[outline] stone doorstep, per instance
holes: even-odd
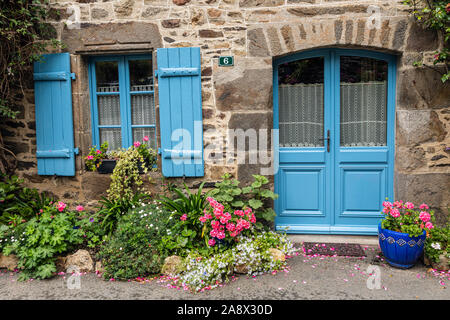
[[[301,244],[304,242],[330,243],[354,243],[362,245],[373,246],[378,246],[378,236],[365,236],[343,235],[326,235],[304,234],[300,234],[296,235],[288,234],[288,238],[295,244]]]

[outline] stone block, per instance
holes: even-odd
[[[259,57],[263,57],[270,56],[266,39],[265,38],[264,33],[262,28],[258,28],[256,29],[248,30],[247,36],[248,40],[248,48],[249,54],[250,56]]]
[[[254,69],[247,69],[238,65],[238,60],[233,68],[227,69],[218,69],[215,73],[214,81],[216,102],[217,108],[221,111],[244,110],[271,110],[272,106],[272,68]]]
[[[423,26],[415,22],[411,24],[411,26],[407,40],[406,47],[406,51],[414,51],[418,52],[431,51],[437,50],[439,47],[439,38],[436,30],[432,30],[423,28]]]
[[[409,68],[400,72],[398,78],[398,109],[422,109],[445,108],[450,106],[450,83],[447,81],[446,83],[442,83],[440,74],[434,70],[427,68]]]
[[[435,213],[436,221],[438,225],[443,225],[446,223],[449,214],[447,209],[450,205],[450,173],[433,173],[407,174],[396,172],[394,177],[395,195],[396,200],[410,201],[416,204],[426,203]]]
[[[446,132],[445,127],[439,118],[436,112],[428,110],[398,110],[396,119],[397,123],[396,130],[397,128],[397,145],[407,146],[408,145],[416,145],[424,142],[435,141],[441,141],[445,138]]]

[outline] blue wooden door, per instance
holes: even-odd
[[[275,175],[275,190],[280,196],[275,205],[277,213],[276,227],[294,233],[376,234],[376,229],[381,217],[381,203],[387,197],[393,197],[394,117],[395,63],[393,58],[386,55],[361,51],[334,49],[323,49],[279,59],[274,64],[274,128],[279,130],[279,168]]]

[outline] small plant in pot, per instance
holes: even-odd
[[[116,164],[116,159],[111,156],[108,152],[108,142],[104,141],[98,150],[95,146],[90,149],[89,154],[85,157],[86,163],[85,161],[86,167],[89,171],[96,171],[100,173],[112,173]]]
[[[380,248],[388,263],[394,267],[403,268],[410,268],[414,266],[423,253],[427,236],[430,230],[434,228],[434,214],[432,210],[429,210],[429,206],[423,203],[417,208],[410,202],[396,201],[392,203],[388,201],[383,201],[383,212],[385,216],[378,228],[378,235]]]

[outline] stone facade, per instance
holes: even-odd
[[[202,91],[204,138],[205,144],[213,143],[214,134],[208,134],[216,130],[226,136],[227,129],[251,127],[259,129],[272,129],[272,58],[310,49],[328,47],[359,48],[391,53],[398,56],[396,115],[395,193],[398,199],[429,202],[439,213],[439,219],[443,223],[450,203],[450,98],[449,84],[442,84],[438,73],[428,68],[414,68],[412,61],[429,61],[441,42],[437,34],[424,30],[413,22],[406,7],[396,0],[203,0],[53,0],[50,21],[72,58],[72,71],[78,74],[73,84],[73,102],[75,133],[75,145],[82,151],[76,162],[77,175],[71,178],[37,176],[35,153],[36,149],[33,90],[29,89],[18,97],[17,108],[21,111],[18,120],[1,127],[8,146],[17,154],[20,174],[33,186],[48,190],[63,198],[81,201],[95,201],[108,187],[109,177],[85,172],[82,157],[86,155],[91,144],[90,111],[86,56],[115,52],[148,52],[160,47],[201,47],[202,61]],[[204,181],[217,181],[223,173],[229,172],[241,180],[248,180],[252,173],[259,173],[259,165],[237,163],[235,154],[227,154],[227,161],[207,161]],[[219,55],[231,55],[235,57],[235,64],[233,68],[219,67],[217,61]],[[207,158],[216,155],[204,153]]]

